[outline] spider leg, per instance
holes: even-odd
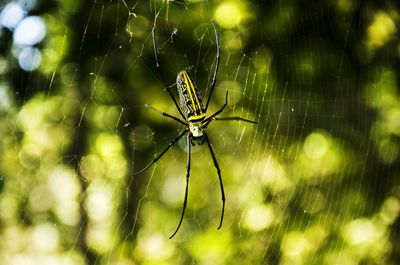
[[[215,116],[219,115],[222,112],[227,105],[228,103],[228,91],[226,91],[225,103],[224,104],[221,108],[209,117],[208,118],[204,120],[204,128],[208,128],[206,127],[214,120],[235,120],[247,122],[255,124],[256,124],[259,122],[250,120],[238,116],[228,117],[223,117],[219,118]]]
[[[191,151],[191,135],[190,132],[187,136],[187,150],[188,154],[187,158],[186,175],[186,184],[184,200],[182,210],[181,217],[179,221],[178,225],[175,231],[169,238],[170,239],[175,236],[175,235],[178,231],[182,223],[184,216],[185,210],[187,205],[188,193],[189,183],[190,171]]]
[[[254,124],[258,124],[258,121],[254,121],[250,120],[237,116],[232,116],[234,117],[220,117],[222,118],[216,117],[214,117],[210,120],[233,120],[242,121]]]
[[[227,106],[228,102],[228,89],[226,92],[225,101],[224,105],[217,111],[209,117],[204,120],[205,125],[206,123],[205,127],[206,129],[206,127],[214,117],[220,114],[224,109]]]
[[[167,147],[160,153],[155,157],[154,158],[152,162],[151,162],[141,170],[133,174],[133,175],[137,175],[145,171],[152,165],[160,159],[173,145],[188,132],[188,130],[184,130],[183,132],[173,139]]]
[[[225,205],[225,196],[223,183],[222,179],[221,172],[220,168],[214,153],[210,142],[208,137],[206,133],[204,131],[204,134],[208,147],[214,163],[214,165],[217,171],[219,179],[221,189],[222,201],[222,210],[221,217],[219,225],[217,229],[220,229],[222,225],[223,221]]]
[[[159,73],[164,84],[165,88],[168,93],[170,97],[173,101],[177,109],[182,117],[183,118],[185,119],[185,117],[182,112],[177,102],[172,93],[164,75],[160,65],[158,61],[157,50],[157,46],[155,36],[154,28],[153,27],[152,33],[153,45],[154,55],[156,63],[156,67]]]
[[[213,79],[210,88],[210,93],[205,107],[205,111],[206,113],[209,104],[215,87],[217,76],[220,60],[220,46],[218,33],[216,28],[214,20],[211,20],[211,22],[213,26],[216,39],[217,52],[216,59],[216,65],[214,71]]]
[[[164,112],[157,109],[147,104],[145,104],[145,107],[150,108],[152,110],[157,112],[162,115],[170,118],[173,119],[178,122],[186,126],[188,126],[188,124],[180,119],[176,117]]]

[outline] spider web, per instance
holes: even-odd
[[[398,65],[397,6],[389,1],[380,7],[368,2],[358,6],[346,1],[331,1],[327,3],[304,3],[300,1],[277,1],[273,3],[259,3],[255,1],[116,1],[8,1],[0,10],[13,2],[25,9],[25,16],[40,16],[46,24],[46,39],[31,46],[41,52],[41,65],[22,70],[15,54],[22,53],[23,48],[15,44],[17,26],[8,28],[2,19],[0,70],[1,115],[0,128],[3,138],[1,145],[0,236],[0,261],[5,264],[347,264],[395,264],[399,262],[399,167],[400,101],[396,69]],[[168,239],[178,224],[184,196],[187,151],[185,137],[144,173],[134,176],[184,130],[183,126],[146,107],[145,104],[180,117],[158,74],[154,57],[152,31],[157,41],[158,60],[176,99],[176,73],[187,68],[203,98],[207,100],[215,66],[217,49],[211,18],[216,21],[221,47],[221,60],[216,86],[207,115],[212,114],[224,104],[225,92],[229,92],[228,108],[219,116],[238,116],[259,122],[255,125],[237,121],[212,121],[207,131],[221,169],[227,199],[223,227],[217,231],[222,205],[218,175],[206,145],[193,147],[187,210],[181,228],[173,239]]]

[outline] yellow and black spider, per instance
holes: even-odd
[[[206,142],[213,160],[219,179],[222,198],[222,212],[218,229],[220,229],[223,221],[225,205],[225,196],[223,183],[220,169],[209,139],[205,130],[210,123],[214,120],[238,120],[255,124],[258,122],[245,119],[237,116],[229,117],[217,117],[224,109],[228,103],[228,91],[226,91],[225,103],[220,109],[210,116],[206,118],[206,112],[215,87],[220,59],[220,47],[217,29],[213,20],[211,20],[216,38],[217,53],[216,58],[216,63],[213,78],[211,83],[209,95],[205,107],[196,87],[185,69],[178,73],[176,84],[180,101],[180,108],[172,93],[161,68],[158,61],[157,52],[157,47],[153,28],[152,32],[153,44],[156,67],[164,84],[165,88],[175,105],[183,120],[174,116],[158,110],[146,104],[145,106],[186,126],[186,129],[181,132],[178,136],[174,138],[166,148],[160,153],[154,157],[153,161],[141,170],[133,174],[136,175],[142,173],[155,163],[178,141],[185,135],[187,135],[187,150],[188,154],[187,158],[186,177],[186,186],[181,216],[179,223],[175,231],[169,238],[171,239],[178,232],[183,220],[188,198],[188,189],[190,173],[191,151],[191,146],[196,144],[201,145]]]

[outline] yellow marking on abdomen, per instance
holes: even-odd
[[[181,73],[183,74],[185,84],[192,104],[194,108],[195,115],[194,116],[202,115],[203,113],[200,103],[197,96],[195,87],[194,87],[193,83],[185,70],[184,69]]]
[[[188,116],[188,121],[192,122],[193,121],[200,121],[204,119],[205,118],[205,114],[203,113],[199,114],[201,115],[193,115],[189,117]]]

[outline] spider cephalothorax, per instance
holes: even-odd
[[[216,39],[217,52],[214,73],[209,91],[209,95],[205,107],[196,87],[194,83],[189,76],[186,70],[182,70],[178,74],[176,83],[180,102],[180,107],[173,95],[161,69],[158,60],[154,28],[152,32],[154,53],[156,63],[156,67],[160,74],[166,90],[173,101],[182,119],[156,109],[145,104],[145,106],[150,108],[165,116],[185,125],[186,129],[181,132],[178,136],[174,138],[171,142],[162,152],[155,156],[153,160],[141,170],[135,173],[135,175],[142,173],[161,158],[169,149],[185,135],[187,135],[187,148],[188,154],[186,172],[186,183],[185,194],[180,221],[175,231],[170,237],[171,238],[177,233],[182,223],[187,203],[190,172],[191,152],[191,145],[197,144],[201,145],[206,142],[210,152],[215,167],[217,171],[221,190],[222,210],[220,221],[218,229],[220,229],[223,221],[225,205],[225,196],[221,173],[217,160],[213,151],[212,146],[205,130],[210,123],[215,120],[238,120],[253,123],[258,123],[237,116],[231,117],[217,117],[224,109],[227,105],[228,97],[228,92],[226,92],[225,103],[220,109],[210,116],[206,118],[206,114],[210,100],[216,84],[216,80],[220,61],[220,48],[218,36],[214,21],[211,19]]]

